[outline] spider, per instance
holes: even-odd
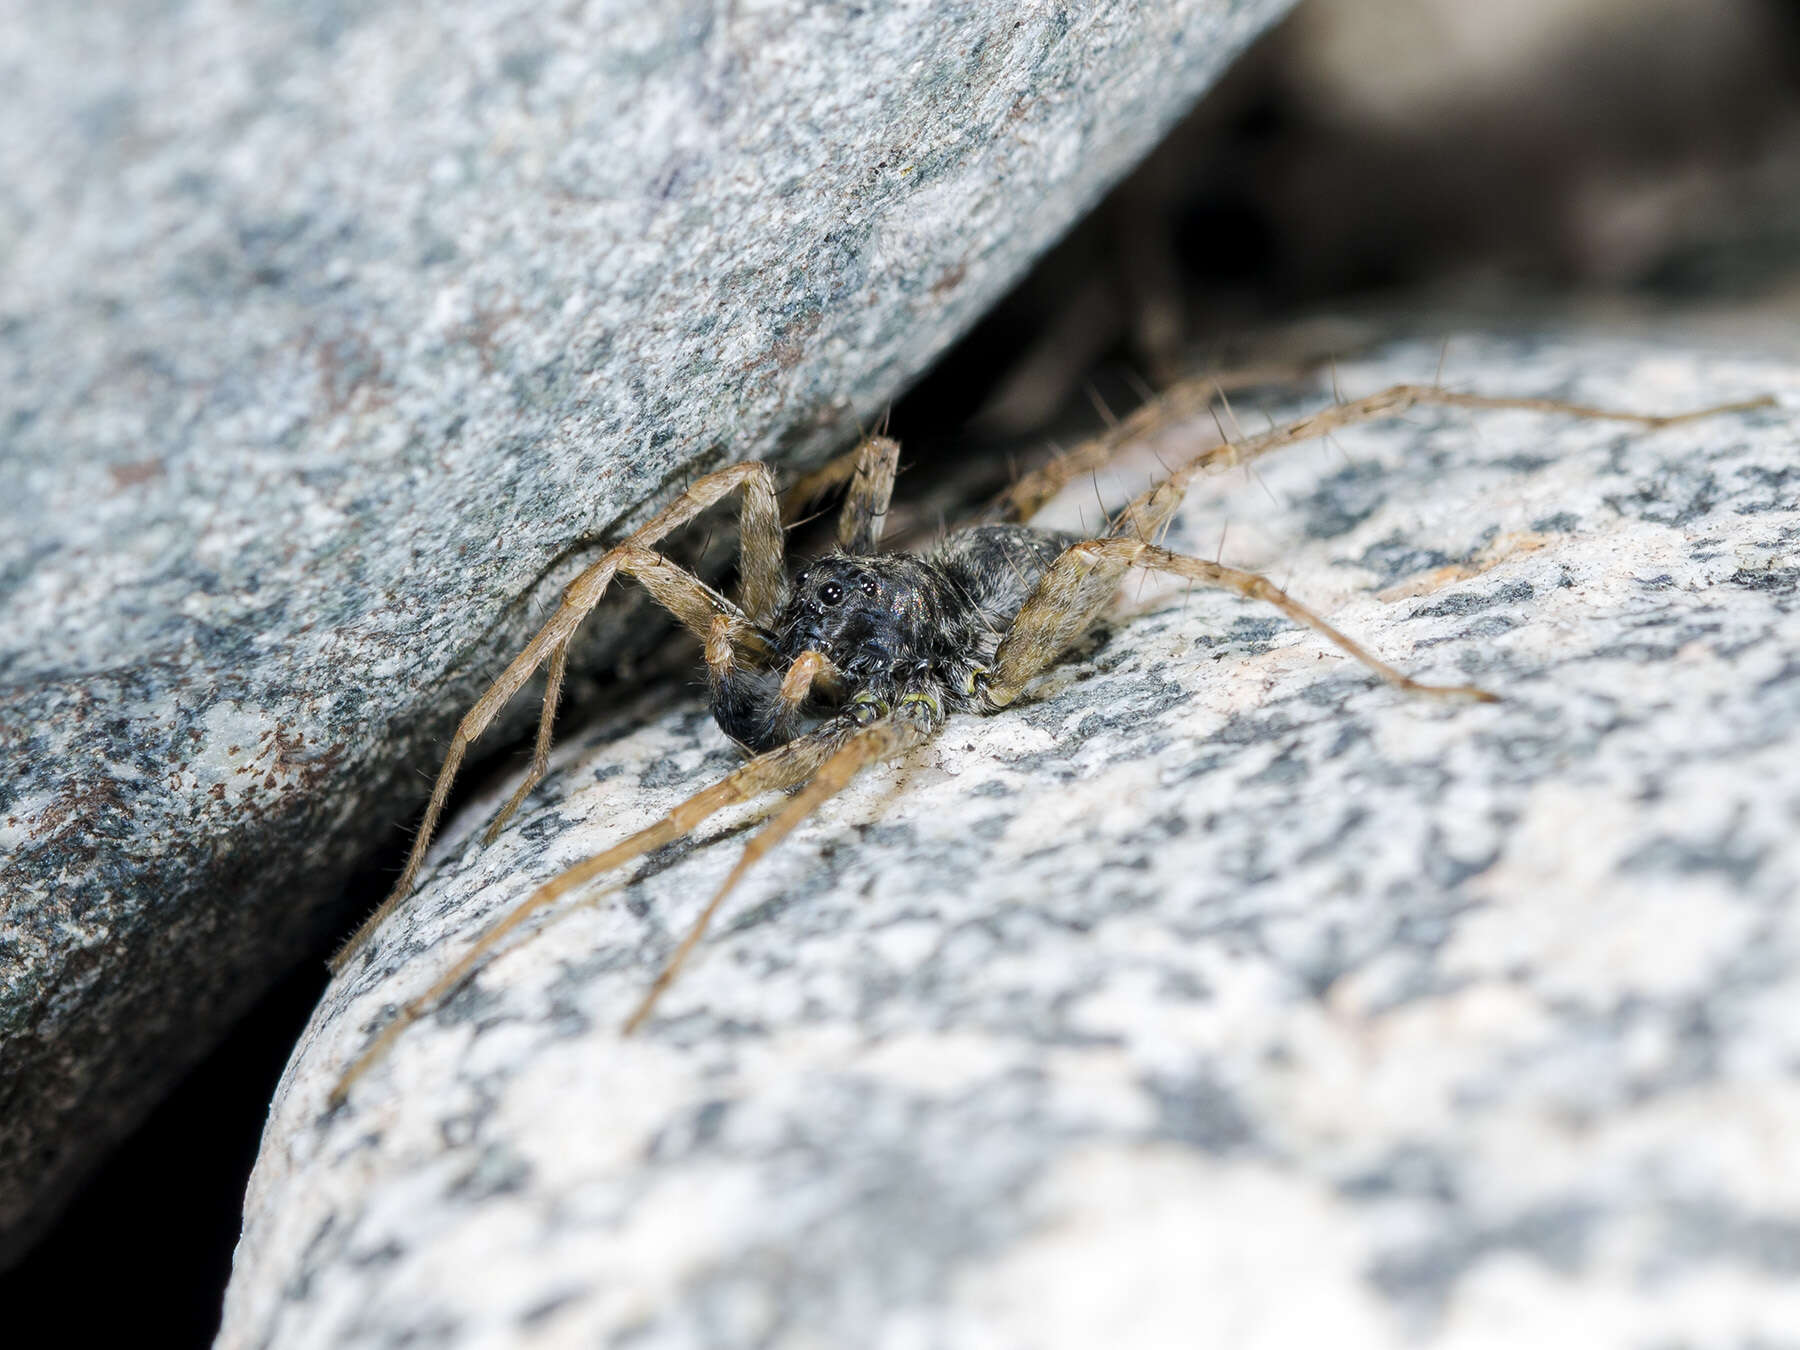
[[[627,1036],[643,1025],[745,873],[863,768],[920,746],[955,713],[993,714],[1008,707],[1097,620],[1130,570],[1147,568],[1263,602],[1324,637],[1387,682],[1410,693],[1445,699],[1495,701],[1475,686],[1422,684],[1387,664],[1262,576],[1166,549],[1155,542],[1198,475],[1360,422],[1395,416],[1419,404],[1534,411],[1627,422],[1651,429],[1771,404],[1766,398],[1665,417],[1612,411],[1555,400],[1488,397],[1417,385],[1397,386],[1248,439],[1215,445],[1178,466],[1133,498],[1094,538],[1034,527],[1027,522],[1065,483],[1099,465],[1145,428],[1211,403],[1217,383],[1187,380],[1108,433],[1016,482],[981,522],[952,532],[922,553],[879,551],[901,447],[878,433],[779,496],[771,468],[752,460],[709,474],[572,581],[551,618],[471,709],[457,728],[402,874],[390,895],[333,960],[340,972],[412,888],[465,752],[538,669],[549,669],[531,769],[485,832],[489,843],[547,771],[554,715],[573,635],[619,575],[631,576],[701,641],[717,724],[749,757],[741,767],[677,805],[656,823],[547,881],[488,929],[423,995],[409,1002],[346,1072],[331,1095],[336,1105],[400,1033],[460,985],[508,933],[563,895],[599,875],[686,836],[718,810],[780,789],[793,793],[761,827],[663,966],[622,1029]],[[661,539],[735,493],[740,494],[740,595],[736,603],[654,550]],[[845,489],[833,550],[788,572],[784,556],[785,516],[837,487]]]

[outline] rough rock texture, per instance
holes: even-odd
[[[409,811],[451,720],[568,577],[572,544],[617,531],[676,482],[733,457],[820,454],[892,396],[1181,113],[1285,0],[1036,8],[930,3],[866,6],[478,2],[345,6],[323,1],[84,7],[31,0],[0,31],[0,604],[0,1063],[0,1257],[281,965],[306,950],[345,871]]]
[[[1228,596],[1128,585],[1111,626],[1008,713],[955,719],[934,744],[854,785],[754,871],[644,1034],[621,1041],[618,1025],[741,846],[757,811],[743,808],[556,911],[399,1042],[336,1112],[326,1093],[374,1032],[536,883],[652,818],[735,762],[692,689],[677,688],[563,745],[554,774],[491,848],[476,840],[505,783],[451,825],[421,892],[323,1001],[279,1091],[250,1193],[221,1346],[511,1345],[989,1347],[1772,1346],[1800,1325],[1800,915],[1800,571],[1793,355],[1637,339],[1535,335],[1455,338],[1444,373],[1455,386],[1667,411],[1771,392],[1782,407],[1654,433],[1536,414],[1424,411],[1204,483],[1175,524],[1174,545],[1234,561],[1264,568],[1419,676],[1482,682],[1505,701],[1452,707],[1397,695],[1306,633]],[[1349,394],[1432,376],[1440,346],[1421,340],[1341,369]],[[1155,447],[1167,459],[1200,437],[1190,427]],[[1097,509],[1082,483],[1063,519]]]

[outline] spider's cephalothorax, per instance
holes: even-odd
[[[934,721],[949,713],[979,707],[979,677],[990,668],[999,642],[1045,572],[1076,536],[997,523],[958,531],[924,554],[834,553],[813,561],[798,572],[765,640],[771,661],[755,650],[749,660],[712,664],[713,710],[725,733],[752,753],[772,749],[834,717],[864,725],[901,707]],[[822,662],[802,701],[796,701],[787,673],[810,652]]]
[[[1205,449],[1128,502],[1098,537],[1081,538],[1016,523],[965,528],[921,555],[878,551],[900,447],[885,436],[872,437],[790,493],[794,506],[834,486],[845,490],[835,552],[785,575],[783,507],[768,466],[747,461],[707,475],[569,584],[558,610],[458,725],[403,874],[389,898],[350,940],[335,962],[341,968],[410,890],[466,750],[538,669],[547,667],[547,689],[531,771],[489,828],[490,839],[547,770],[556,703],[575,631],[620,573],[634,578],[703,643],[718,724],[752,757],[724,778],[678,804],[659,821],[542,884],[479,938],[462,958],[383,1032],[339,1081],[337,1100],[410,1022],[468,977],[481,959],[526,918],[591,878],[686,836],[717,811],[779,789],[793,793],[756,835],[657,976],[625,1028],[640,1026],[700,938],[722,901],[750,866],[865,767],[920,745],[954,711],[993,712],[1010,704],[1091,626],[1131,568],[1154,570],[1265,602],[1321,635],[1398,688],[1440,696],[1489,699],[1474,687],[1422,685],[1387,665],[1261,576],[1162,548],[1154,543],[1196,475],[1361,421],[1392,416],[1420,404],[1515,408],[1635,422],[1647,428],[1770,405],[1766,399],[1669,417],[1610,412],[1551,400],[1491,398],[1417,386],[1398,386],[1239,443]],[[662,538],[733,493],[741,493],[741,599],[734,603],[653,549]],[[1016,483],[1001,505],[1012,521],[1026,521],[1073,475],[1104,463],[1115,443],[1104,437]],[[1195,391],[1176,386],[1168,407],[1179,407]]]

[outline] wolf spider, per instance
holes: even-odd
[[[1265,602],[1331,642],[1387,682],[1409,692],[1440,698],[1494,701],[1480,688],[1422,684],[1390,666],[1260,575],[1167,550],[1155,542],[1196,477],[1356,423],[1396,416],[1417,405],[1527,410],[1626,422],[1650,429],[1770,404],[1762,399],[1670,416],[1632,414],[1543,399],[1482,397],[1429,386],[1399,386],[1193,457],[1141,492],[1093,538],[1025,524],[1071,478],[1101,465],[1134,434],[1210,404],[1216,383],[1193,380],[1174,387],[1117,428],[1015,483],[994,506],[992,521],[957,530],[923,553],[878,551],[900,452],[896,441],[877,434],[796,485],[782,501],[769,466],[752,460],[707,475],[569,584],[558,610],[460,721],[405,866],[391,894],[332,962],[340,972],[412,888],[465,752],[540,666],[549,668],[531,770],[487,828],[489,843],[547,771],[554,715],[573,635],[619,574],[632,577],[702,642],[717,724],[750,757],[742,766],[674,807],[661,820],[544,883],[487,930],[422,996],[408,1002],[335,1086],[336,1104],[402,1031],[459,986],[506,935],[564,894],[603,873],[686,836],[717,811],[768,792],[797,789],[751,840],[624,1024],[624,1035],[642,1026],[746,871],[865,767],[922,745],[954,712],[993,713],[1009,706],[1094,623],[1132,568],[1161,572]],[[740,493],[740,600],[734,602],[653,549],[661,539],[734,492]],[[802,564],[790,579],[783,559],[786,516],[847,481],[834,552]]]

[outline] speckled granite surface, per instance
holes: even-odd
[[[309,946],[344,874],[409,813],[451,720],[554,595],[584,534],[616,535],[646,500],[726,458],[824,452],[891,398],[1184,110],[1284,0],[1017,9],[944,2],[842,6],[597,3],[550,7],[514,0],[86,6],[27,0],[0,27],[0,893],[0,1261],[46,1217],[56,1198],[283,965]]]
[[[487,922],[557,870],[642,824],[735,762],[694,693],[678,688],[564,744],[553,776],[491,848],[474,836],[508,784],[452,822],[421,891],[321,1005],[278,1094],[251,1190],[220,1346],[1047,1347],[1779,1347],[1800,1336],[1800,576],[1799,367],[1788,353],[1697,351],[1687,339],[1457,337],[1445,373],[1456,386],[1666,411],[1770,392],[1781,408],[1651,434],[1539,415],[1424,412],[1209,483],[1177,520],[1175,545],[1238,563],[1263,567],[1416,675],[1481,681],[1505,702],[1452,708],[1397,696],[1309,636],[1229,597],[1128,585],[1111,627],[1007,714],[954,719],[937,742],[854,786],[755,870],[646,1033],[625,1042],[616,1031],[665,953],[734,859],[755,812],[735,812],[557,912],[402,1039],[337,1113],[324,1105],[333,1080],[401,1000],[418,995]],[[1431,377],[1440,349],[1418,342],[1341,369],[1349,394]]]

